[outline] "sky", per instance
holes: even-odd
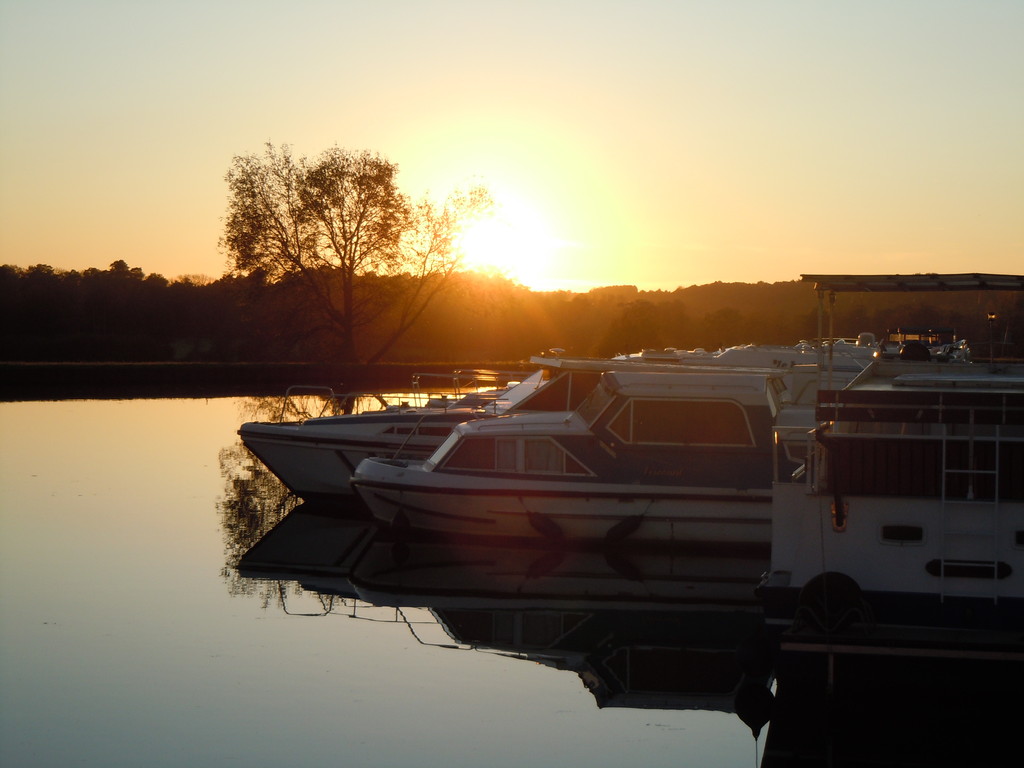
[[[261,153],[268,142],[311,157],[333,146],[378,153],[399,166],[399,186],[410,196],[442,198],[457,188],[483,183],[500,206],[495,221],[467,241],[473,266],[496,269],[531,288],[583,291],[609,284],[668,290],[697,284],[796,280],[803,273],[1024,272],[1024,0],[680,0],[668,1],[302,0],[0,0],[0,263],[82,270],[122,260],[148,274],[222,276],[230,265],[219,244],[227,205],[226,173],[234,156]]]

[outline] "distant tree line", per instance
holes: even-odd
[[[171,280],[116,260],[105,270],[65,271],[41,264],[26,268],[0,265],[0,359],[8,361],[146,361],[329,362],[339,354],[335,331],[325,325],[296,277],[271,280],[261,271],[212,279],[189,275]],[[817,335],[817,299],[812,285],[799,281],[772,283],[716,283],[667,291],[640,291],[632,286],[612,286],[585,292],[535,292],[502,277],[457,272],[409,331],[393,342],[386,319],[360,329],[367,348],[389,347],[384,362],[519,361],[557,346],[571,354],[599,356],[665,347],[714,349],[744,343],[792,344]],[[989,357],[990,339],[995,357],[1024,357],[1024,293],[965,293],[949,294],[843,294],[837,297],[834,334],[851,337],[864,330],[880,335],[896,325],[950,325],[971,344],[976,359]],[[383,291],[409,277],[399,274],[375,277]],[[997,313],[990,325],[987,313]]]

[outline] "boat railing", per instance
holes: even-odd
[[[339,392],[328,386],[298,384],[288,387],[282,399],[277,421],[303,421],[311,418],[378,411],[393,407],[424,408],[499,408],[508,385],[524,375],[522,371],[474,370],[457,370],[451,373],[422,372],[413,374],[410,386],[404,390],[399,387],[383,390],[359,390]]]
[[[1024,433],[1017,429],[996,427],[987,432],[958,432],[949,424],[930,433],[906,434],[878,432],[833,432],[826,428],[819,430],[814,448],[809,454],[809,485],[820,493],[884,496],[1019,500],[1024,499],[1024,481],[1019,470],[1024,464]]]
[[[497,389],[505,387],[510,381],[516,380],[525,374],[521,371],[509,371],[485,369],[471,369],[465,370],[460,369],[447,373],[427,372],[413,373],[412,378],[413,391],[420,391],[424,382],[437,381],[444,383],[444,389],[457,393],[461,393],[477,391],[486,387]]]
[[[278,602],[284,612],[292,616],[319,617],[333,616],[374,623],[392,624],[405,626],[418,643],[425,646],[454,648],[468,650],[473,647],[463,643],[453,643],[451,637],[429,609],[424,608],[378,605],[360,598],[306,590],[298,590],[308,599],[312,597],[316,606],[312,609],[297,609],[289,606],[289,595],[284,582],[279,582],[278,589],[279,593]]]
[[[849,422],[889,422],[913,424],[953,424],[1024,425],[1024,393],[945,391],[911,391],[903,392],[881,391],[821,390],[819,394],[815,417],[820,421]]]
[[[424,646],[462,650],[471,650],[470,645],[453,640],[452,636],[429,608],[378,605],[361,600],[354,600],[349,611],[346,615],[350,618],[379,623],[388,623],[404,625],[417,643]]]
[[[351,410],[351,403],[363,397],[370,397],[384,408],[388,405],[386,401],[379,392],[368,395],[361,393],[337,393],[330,387],[314,385],[291,385],[286,391],[282,401],[278,421],[303,420],[346,412],[346,402]]]
[[[524,377],[524,372],[483,369],[460,370],[449,373],[414,373],[412,379],[412,391],[420,405],[437,404],[447,408],[458,403],[458,407],[488,407],[497,405],[510,386]],[[433,389],[424,390],[424,383],[437,380],[438,384],[430,385]]]

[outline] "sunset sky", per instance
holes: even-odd
[[[657,290],[713,282],[793,280],[803,273],[1024,272],[1024,1],[862,0],[505,1],[191,0],[0,0],[0,263],[82,269],[122,259],[147,273],[223,275],[228,262],[217,246],[228,196],[224,176],[234,155],[262,152],[265,142],[290,145],[297,155],[314,155],[331,146],[378,152],[400,166],[399,183],[414,198],[480,181],[502,205],[501,217],[477,243],[474,258],[498,260],[512,277],[534,288],[581,290],[620,283]]]

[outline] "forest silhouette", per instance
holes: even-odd
[[[117,260],[106,269],[62,270],[45,265],[0,267],[0,360],[31,362],[332,362],[338,348],[330,330],[317,323],[299,285],[286,279],[272,282],[260,274],[220,277],[183,276],[172,280]],[[793,344],[818,334],[818,306],[813,284],[799,280],[773,283],[715,283],[666,291],[641,291],[630,285],[596,288],[585,293],[534,291],[500,276],[460,272],[416,324],[390,350],[384,363],[523,360],[555,347],[580,356],[606,356],[652,348],[713,349],[740,344]],[[835,304],[834,333],[847,338],[867,330],[879,336],[899,325],[947,326],[969,342],[976,359],[1024,357],[1024,293],[842,294]],[[374,327],[362,331],[372,337]]]

